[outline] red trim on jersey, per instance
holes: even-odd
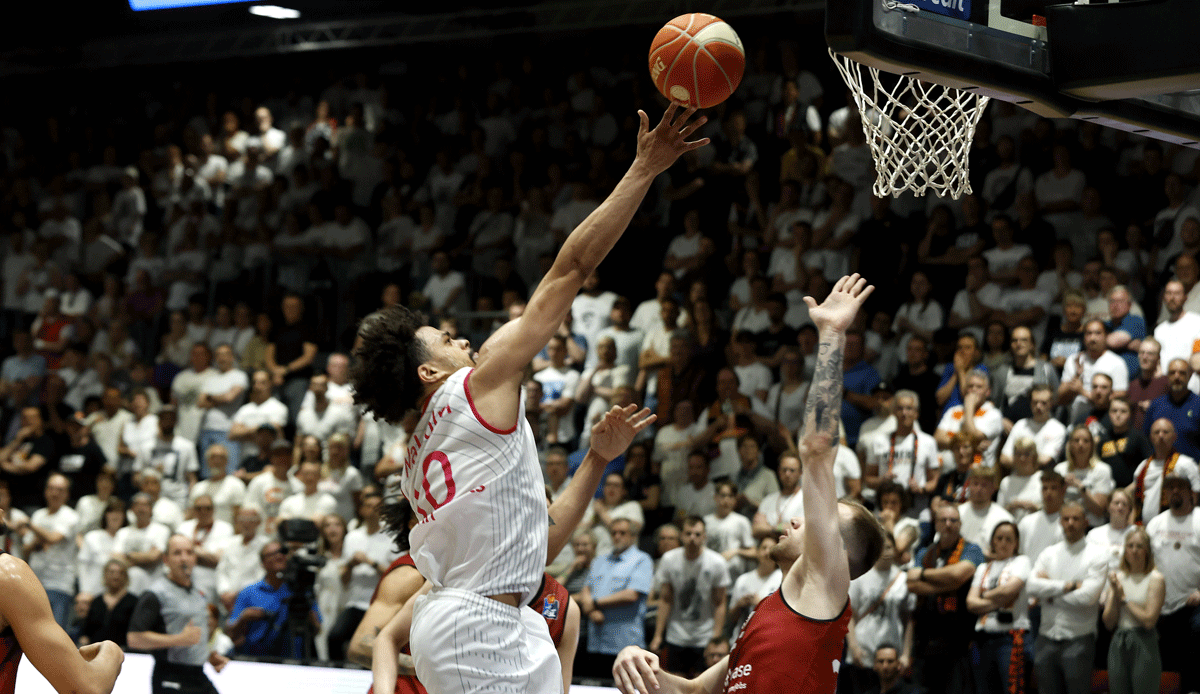
[[[464,379],[463,383],[466,397],[472,413],[480,424],[490,431],[497,434],[504,435],[513,433],[517,429],[517,424],[515,421],[512,427],[507,430],[502,430],[495,427],[488,423],[481,415],[476,408],[469,383],[469,380],[475,369],[472,369]]]
[[[539,591],[527,605],[541,615],[546,621],[555,646],[559,646],[564,632],[570,599],[569,593],[564,586],[548,573],[544,573]]]

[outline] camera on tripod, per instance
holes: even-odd
[[[326,559],[320,555],[317,546],[319,531],[315,523],[307,519],[286,519],[278,524],[278,537],[288,556],[282,579],[292,595],[288,600],[288,613],[286,627],[293,643],[299,644],[293,655],[309,661],[313,656],[312,640],[315,635],[315,630],[307,617],[313,609],[315,598],[314,586],[317,574],[326,563]]]

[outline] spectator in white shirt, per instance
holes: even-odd
[[[297,432],[303,435],[312,435],[324,441],[336,433],[353,434],[357,428],[353,409],[349,406],[332,402],[328,396],[329,380],[325,374],[314,374],[310,379],[309,391],[302,403],[296,419]]]
[[[968,501],[958,505],[961,520],[960,533],[968,541],[983,547],[991,547],[994,529],[1002,522],[1014,523],[1013,517],[1008,511],[992,500],[997,488],[995,469],[979,466],[971,467],[967,480]]]
[[[1115,631],[1108,653],[1108,678],[1111,692],[1155,692],[1160,685],[1163,668],[1158,636],[1153,630],[1160,621],[1165,595],[1165,577],[1157,569],[1151,540],[1144,530],[1138,528],[1128,535],[1123,542],[1123,557],[1120,561],[1120,570],[1111,572],[1102,617],[1106,628]]]
[[[1012,448],[1012,472],[1001,480],[997,498],[997,502],[1013,515],[1016,522],[1020,521],[1027,515],[1041,509],[1041,472],[1037,446],[1032,438],[1019,438]]]
[[[955,437],[961,435],[981,438],[983,442],[982,463],[990,467],[995,465],[999,454],[999,439],[1003,431],[1002,417],[999,410],[988,399],[991,393],[989,377],[986,371],[977,368],[968,373],[966,380],[967,391],[964,395],[963,404],[953,406],[946,411],[935,433],[935,439],[940,449],[949,449]]]
[[[201,428],[204,422],[206,410],[198,404],[204,388],[205,382],[217,373],[211,366],[212,360],[212,352],[208,346],[201,343],[193,345],[190,352],[189,367],[178,374],[171,382],[171,400],[178,408],[178,419],[177,430],[181,436],[196,441],[200,440]]]
[[[1101,526],[1092,528],[1087,535],[1088,541],[1108,550],[1109,554],[1109,572],[1118,571],[1121,561],[1121,556],[1126,538],[1137,526],[1132,523],[1134,507],[1132,495],[1123,488],[1116,488],[1109,497],[1108,512],[1109,522]]]
[[[1111,467],[1099,459],[1095,436],[1087,426],[1074,427],[1068,439],[1066,460],[1056,465],[1053,469],[1063,476],[1066,486],[1066,502],[1076,501],[1082,503],[1087,512],[1089,525],[1095,527],[1102,524],[1108,503],[1108,497],[1114,488]]]
[[[871,570],[850,582],[850,597],[853,614],[848,626],[847,641],[847,664],[849,668],[844,667],[839,677],[845,675],[855,682],[865,677],[869,681],[868,671],[873,661],[871,655],[881,644],[905,644],[900,657],[906,669],[911,663],[912,633],[913,626],[912,617],[917,597],[909,593],[903,571],[897,561],[894,542],[889,533],[885,540],[883,552]]]
[[[302,490],[284,499],[280,506],[278,516],[281,520],[291,518],[308,518],[319,526],[324,516],[337,511],[337,500],[331,495],[318,489],[321,472],[321,464],[315,461],[306,461],[301,463],[295,475],[296,479],[302,486]]]
[[[1164,287],[1162,298],[1162,314],[1165,319],[1154,328],[1154,337],[1161,345],[1158,363],[1167,364],[1173,359],[1181,358],[1191,361],[1194,351],[1195,342],[1200,335],[1200,316],[1184,309],[1187,296],[1184,286],[1179,280],[1170,280]]]
[[[251,505],[245,505],[238,510],[236,521],[237,535],[228,539],[222,548],[222,554],[216,568],[217,592],[226,611],[231,610],[237,595],[242,589],[261,580],[263,573],[261,562],[253,561],[271,536],[258,533],[262,520],[262,514],[258,507]]]
[[[114,557],[123,560],[130,566],[129,570],[130,582],[129,589],[131,593],[140,594],[148,587],[152,579],[162,573],[162,561],[171,532],[167,527],[152,520],[153,498],[147,493],[137,493],[132,499],[130,509],[135,518],[134,523],[120,529],[114,539],[113,550]]]
[[[1098,600],[1107,576],[1107,552],[1086,541],[1087,522],[1084,507],[1075,501],[1063,505],[1060,515],[1064,541],[1050,546],[1035,561],[1028,585],[1028,595],[1039,600],[1042,606],[1040,627],[1035,646],[1035,667],[1040,691],[1046,694],[1088,694],[1091,690],[1091,681],[1099,607]]]
[[[778,469],[779,490],[766,495],[762,500],[752,520],[752,529],[756,537],[778,537],[794,517],[803,517],[803,493],[800,487],[801,462],[798,454],[788,452],[779,458]]]
[[[1063,529],[1059,518],[1065,495],[1065,483],[1061,475],[1049,469],[1041,473],[1041,487],[1042,509],[1029,514],[1018,523],[1021,541],[1020,553],[1029,557],[1032,561],[1036,562],[1041,553],[1049,546],[1063,539]]]
[[[693,450],[687,454],[686,463],[687,475],[686,482],[674,491],[674,503],[677,513],[687,516],[692,515],[708,516],[718,510],[715,499],[716,489],[710,478],[710,462],[706,451]]]
[[[972,662],[979,665],[973,669],[977,694],[998,694],[1009,691],[1023,691],[1027,668],[1022,643],[1031,626],[1028,614],[1028,600],[1025,588],[1031,568],[1029,557],[1018,554],[1018,528],[1009,520],[996,525],[989,538],[988,544],[991,561],[977,568],[967,599],[968,610],[979,616],[975,626],[976,634]]]
[[[1125,397],[1128,390],[1128,368],[1123,359],[1106,348],[1108,331],[1103,321],[1094,319],[1084,324],[1084,349],[1066,360],[1063,369],[1062,382],[1059,388],[1059,404],[1071,407],[1069,421],[1077,421],[1091,409],[1091,390],[1092,376],[1097,373],[1104,373],[1112,379],[1112,397]]]
[[[193,539],[197,561],[192,573],[193,584],[202,591],[210,602],[214,602],[217,596],[216,585],[216,570],[224,547],[235,534],[232,525],[223,520],[215,518],[215,506],[213,497],[203,494],[195,497],[190,508],[192,518],[181,523],[177,529],[177,533]]]
[[[704,521],[696,516],[683,521],[682,546],[666,552],[662,557],[656,572],[656,581],[661,591],[654,635],[649,647],[653,652],[663,647],[671,668],[690,677],[703,669],[703,649],[710,639],[722,635],[726,621],[727,591],[731,583],[726,563],[720,555],[707,547]]]
[[[465,308],[467,304],[465,291],[466,282],[462,273],[451,269],[449,255],[444,251],[437,251],[432,254],[431,263],[432,274],[421,291],[428,303],[429,310],[433,317],[452,315]]]
[[[162,493],[181,508],[186,507],[189,491],[196,481],[199,468],[195,444],[175,433],[177,414],[175,407],[167,404],[158,414],[158,435],[142,445],[137,451],[134,464],[134,477],[139,486],[141,477],[149,470],[155,470],[161,478]]]
[[[343,552],[349,559],[342,568],[342,581],[346,588],[346,608],[337,618],[330,630],[328,638],[330,659],[336,661],[344,658],[346,646],[370,604],[372,596],[382,574],[399,555],[391,534],[383,531],[379,516],[383,498],[377,494],[364,495],[359,507],[362,525],[346,535]]]
[[[161,496],[162,482],[161,474],[154,468],[147,468],[140,476],[140,492],[147,494],[150,498],[152,511],[152,520],[166,527],[172,532],[184,519],[182,506],[168,497]]]
[[[242,480],[226,473],[228,453],[224,445],[214,444],[204,454],[209,463],[210,477],[193,484],[189,496],[189,502],[193,504],[200,495],[207,495],[212,498],[215,509],[214,514],[216,519],[232,525],[236,517],[238,509],[244,501],[246,486]]]
[[[337,503],[335,512],[347,522],[355,517],[355,511],[360,505],[362,491],[365,485],[362,474],[351,464],[350,457],[351,440],[346,433],[336,433],[327,440],[327,461],[322,467],[318,489],[331,495]]]
[[[1175,427],[1169,419],[1161,418],[1153,423],[1150,430],[1150,442],[1154,449],[1154,455],[1138,465],[1134,473],[1134,480],[1127,488],[1134,497],[1135,505],[1140,511],[1140,517],[1143,522],[1148,522],[1167,508],[1167,497],[1163,492],[1163,481],[1166,476],[1174,474],[1190,479],[1194,494],[1200,491],[1200,469],[1194,460],[1177,452],[1174,447],[1176,436]]]
[[[29,565],[46,590],[56,622],[64,629],[68,625],[75,593],[78,517],[77,513],[67,505],[70,484],[67,478],[60,474],[52,474],[47,480],[44,491],[47,506],[34,512],[29,521],[25,544],[25,549]]]
[[[282,428],[287,423],[288,411],[287,406],[273,396],[271,376],[264,370],[254,371],[251,381],[251,388],[248,401],[237,410],[232,419],[228,438],[241,444],[242,459],[262,454],[254,442],[255,433],[260,426],[268,424],[275,428],[278,436],[282,437]],[[240,460],[234,461],[231,454],[230,466],[235,472]]]
[[[1014,468],[1014,444],[1025,437],[1032,440],[1036,446],[1037,463],[1042,466],[1051,465],[1061,457],[1066,439],[1066,428],[1062,423],[1051,417],[1055,390],[1048,384],[1039,384],[1034,386],[1030,392],[1030,405],[1033,416],[1019,420],[1012,426],[1000,455],[1000,464],[1006,470]]]
[[[225,444],[233,461],[240,461],[240,447],[237,441],[231,440],[229,434],[234,416],[246,400],[246,393],[250,384],[245,372],[238,368],[232,346],[222,343],[214,349],[215,372],[202,382],[200,395],[196,399],[196,407],[204,410],[198,444],[201,453],[207,451],[210,446],[217,443]],[[207,476],[209,470],[203,469],[202,476]]]
[[[1194,623],[1200,611],[1200,513],[1196,512],[1189,478],[1174,473],[1165,478],[1162,492],[1168,501],[1168,510],[1147,522],[1145,529],[1150,538],[1157,567],[1165,579],[1165,595],[1158,627],[1163,671],[1181,673],[1181,691],[1196,691],[1200,671],[1196,658],[1198,639]]]

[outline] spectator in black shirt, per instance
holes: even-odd
[[[111,640],[124,649],[130,620],[138,598],[128,592],[129,577],[127,567],[121,560],[111,559],[104,565],[104,592],[94,598],[91,602],[86,615],[80,640],[82,645],[107,640]]]
[[[906,349],[906,362],[899,367],[897,374],[890,383],[894,391],[911,390],[918,394],[921,406],[918,420],[923,431],[928,432],[935,431],[940,420],[940,408],[936,400],[936,391],[940,380],[938,376],[929,366],[929,347],[927,342],[919,336],[914,335],[909,338]]]
[[[947,504],[956,506],[967,501],[966,483],[969,472],[976,461],[979,453],[978,444],[981,439],[960,433],[955,438],[950,449],[954,458],[955,468],[939,476],[931,499],[930,510],[935,515],[940,507]]]
[[[1133,482],[1134,471],[1141,462],[1154,457],[1154,449],[1139,427],[1134,426],[1131,401],[1123,397],[1113,397],[1110,403],[1108,411],[1109,424],[1100,440],[1099,454],[1102,460],[1110,466],[1114,482],[1117,487],[1125,487]]]
[[[65,380],[56,373],[51,373],[46,376],[43,388],[40,408],[46,431],[54,440],[56,448],[60,450],[65,449],[69,444],[67,429],[67,423],[73,416],[75,409],[63,402],[67,391]]]
[[[280,391],[280,399],[289,409],[289,425],[293,425],[304,396],[308,389],[309,379],[313,371],[312,365],[318,349],[312,326],[303,320],[304,312],[304,301],[299,295],[289,294],[282,299],[283,322],[272,330],[265,353],[266,369],[271,373],[273,386]]]
[[[1050,316],[1041,351],[1057,369],[1061,370],[1067,359],[1083,349],[1083,334],[1084,326],[1083,319],[1086,311],[1087,301],[1081,292],[1071,290],[1064,293],[1062,304],[1063,316]]]
[[[69,479],[71,492],[70,503],[73,507],[81,497],[96,493],[96,477],[107,461],[102,449],[92,438],[89,430],[80,419],[71,414],[66,423],[67,445],[59,459],[58,471]]]
[[[782,350],[787,347],[796,345],[797,331],[783,322],[787,309],[787,300],[785,295],[781,293],[772,293],[767,297],[766,308],[770,322],[766,329],[754,334],[758,361],[772,369],[776,374],[782,358]]]
[[[53,438],[46,432],[40,409],[35,406],[27,406],[21,410],[20,428],[11,442],[0,450],[0,478],[8,482],[15,508],[32,509],[42,507],[42,494],[49,472],[57,466],[58,458]]]
[[[278,436],[275,427],[270,424],[264,424],[259,426],[255,433],[255,441],[258,451],[257,455],[243,458],[234,476],[246,483],[263,472],[264,468],[271,463],[270,456],[271,447]]]

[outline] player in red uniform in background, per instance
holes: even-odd
[[[660,670],[658,656],[633,646],[620,651],[613,668],[614,679],[624,694],[657,692],[702,693],[834,694],[850,613],[848,595],[849,582],[872,567],[882,551],[884,531],[870,512],[857,503],[837,500],[833,470],[838,443],[838,424],[842,403],[844,334],[872,289],[857,274],[840,279],[826,300],[818,306],[811,297],[804,298],[819,333],[817,362],[806,408],[804,435],[799,445],[803,466],[804,517],[794,519],[770,554],[785,573],[781,588],[758,604],[729,656],[690,681]]]
[[[0,694],[13,694],[22,650],[33,665],[58,692],[70,692],[74,694],[110,694],[125,658],[121,648],[111,641],[104,641],[77,649],[71,639],[55,621],[46,593],[36,576],[25,562],[6,553],[0,553],[0,615]],[[0,531],[5,527],[0,519]]]

